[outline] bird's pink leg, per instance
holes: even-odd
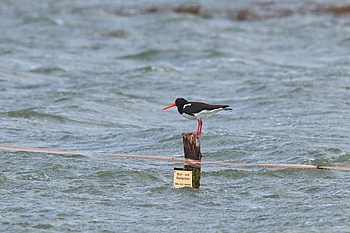
[[[198,135],[199,129],[199,122],[198,120],[197,130],[194,132],[193,133],[194,135]]]
[[[198,122],[197,131],[192,134],[198,135],[201,135],[202,131],[202,120],[199,119]]]
[[[198,121],[199,125],[199,136],[202,132],[202,125],[203,123],[201,119]]]

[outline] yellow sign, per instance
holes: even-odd
[[[174,188],[191,187],[192,187],[192,171],[188,171],[184,170],[181,168],[174,168]]]

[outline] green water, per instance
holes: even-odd
[[[336,166],[349,165],[350,153],[349,138],[350,56],[350,14],[337,15],[322,9],[335,3],[324,1],[282,1],[277,3],[254,1],[155,1],[51,1],[1,1],[0,6],[0,116],[0,144],[87,152],[83,155],[54,154],[1,150],[0,189],[0,232],[321,232],[349,232],[350,171],[336,170],[255,168],[213,165],[202,165],[200,190],[173,188],[173,169],[184,165],[162,161],[154,161],[101,156],[102,153],[118,153],[183,158],[182,133],[196,131],[196,122],[180,117],[175,108],[165,111],[161,109],[179,97],[216,104],[228,104],[234,109],[204,120],[201,147],[204,161],[239,161],[249,163],[299,164]],[[184,6],[199,6],[200,13],[186,12]],[[248,20],[237,20],[238,13],[248,9]],[[346,6],[347,1],[338,1],[336,6]],[[286,12],[291,15],[286,16],[278,12]]]

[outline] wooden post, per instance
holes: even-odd
[[[182,136],[183,136],[184,152],[184,157],[187,159],[197,160],[201,161],[202,157],[202,155],[200,151],[200,138],[198,135],[191,133],[183,133]],[[190,163],[192,164],[185,164],[184,166],[184,170],[192,171],[192,187],[195,188],[199,188],[200,186],[200,180],[201,176],[200,175],[201,166],[200,164],[196,164]]]

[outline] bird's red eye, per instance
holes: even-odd
[[[177,99],[176,103],[177,101],[179,104],[180,100],[181,99]]]

